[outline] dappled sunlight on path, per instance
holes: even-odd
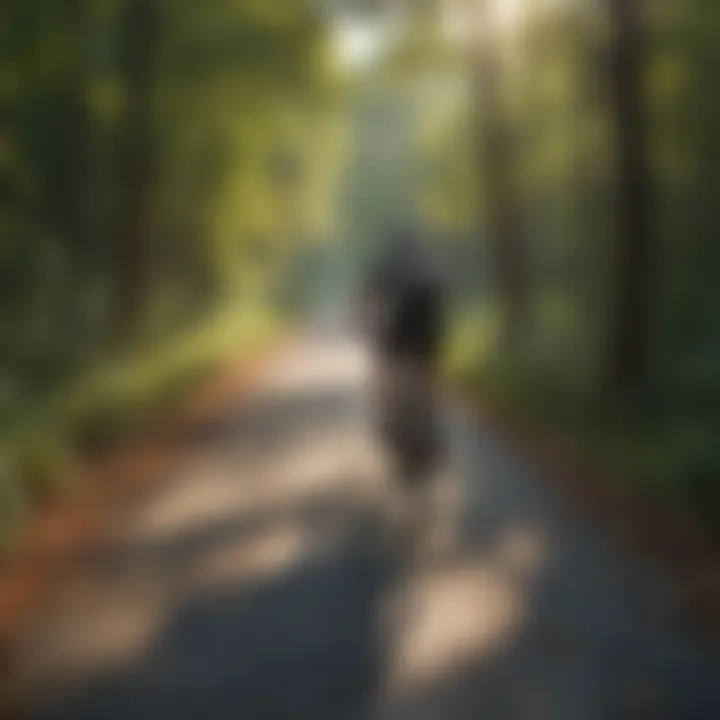
[[[716,661],[687,637],[667,610],[657,581],[613,556],[591,531],[568,516],[529,469],[449,406],[446,415],[451,458],[426,497],[401,497],[393,489],[369,429],[366,404],[367,358],[352,341],[320,338],[303,344],[270,366],[249,398],[172,439],[191,449],[186,465],[169,481],[150,491],[108,529],[105,542],[77,564],[24,642],[21,668],[25,685],[33,690],[36,716],[52,720],[226,718],[317,720],[343,718],[583,718],[664,717],[714,718]]]

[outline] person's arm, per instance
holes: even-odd
[[[378,304],[377,299],[377,290],[374,276],[370,276],[363,281],[356,296],[353,311],[353,323],[356,330],[366,335],[370,335],[374,330],[376,326],[377,308]]]
[[[388,264],[387,258],[379,261],[372,267],[367,275],[362,289],[363,325],[368,334],[377,336],[381,330],[393,292],[392,269]]]

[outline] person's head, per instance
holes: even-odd
[[[405,227],[396,230],[388,234],[386,242],[380,249],[376,259],[378,264],[375,266],[384,282],[390,283],[394,285],[406,278],[411,278],[428,272],[428,255],[420,234],[409,227]]]
[[[394,261],[399,263],[404,266],[408,266],[417,262],[425,255],[423,244],[420,234],[411,228],[403,228],[395,231],[390,235],[387,246],[387,253]]]
[[[404,251],[410,253],[417,252],[421,246],[421,242],[419,234],[413,229],[407,227],[396,230],[393,234],[391,240],[391,245],[399,251]]]

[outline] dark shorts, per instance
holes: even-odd
[[[390,339],[381,339],[376,343],[375,350],[378,357],[384,362],[395,364],[404,364],[409,363],[422,366],[431,371],[439,365],[442,345],[440,337],[417,342],[401,342]]]
[[[442,433],[435,387],[435,372],[412,358],[393,356],[389,359],[381,359],[376,370],[377,384],[375,390],[376,427],[381,442],[388,452],[403,481],[415,482],[424,478],[432,471],[443,452]]]

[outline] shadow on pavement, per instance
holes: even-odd
[[[250,401],[239,410],[232,410],[211,420],[165,438],[169,442],[194,444],[218,447],[230,444],[234,447],[251,447],[268,451],[286,442],[289,432],[311,432],[351,419],[356,413],[357,390],[345,383],[319,389],[312,388],[305,390],[279,393],[271,398],[263,397]]]
[[[224,512],[165,535],[117,545],[89,562],[88,569],[107,587],[134,567],[141,567],[141,582],[165,588],[190,568],[205,568],[217,550],[235,551],[237,545],[252,545],[289,524],[297,525],[310,543],[287,563],[243,577],[231,556],[231,572],[219,582],[195,585],[166,611],[152,639],[132,659],[89,682],[62,701],[37,698],[35,717],[51,720],[287,720],[355,720],[381,717],[390,720],[595,720],[654,719],[715,720],[720,716],[716,664],[662,610],[652,588],[609,552],[587,528],[560,513],[536,481],[490,437],[480,437],[468,423],[453,432],[465,438],[464,467],[455,469],[450,483],[463,487],[457,523],[458,540],[449,552],[408,563],[406,549],[392,544],[376,509],[361,508],[349,488],[363,484],[364,477],[322,478],[315,491],[269,495],[267,505],[224,507],[225,491],[241,480],[231,471],[221,472],[213,508]],[[266,456],[281,448],[293,475],[300,473],[291,451],[299,444],[321,454],[338,442],[335,430],[356,418],[356,388],[326,385],[297,392],[281,391],[175,438],[222,456],[232,469],[237,446]],[[264,493],[271,479],[262,471],[247,476]],[[393,617],[387,618],[388,598],[394,599]]]
[[[384,559],[358,538],[350,538],[314,558],[306,558],[285,573],[253,584],[240,583],[192,599],[169,620],[150,649],[137,662],[92,683],[60,707],[47,708],[47,716],[63,720],[194,718],[231,718],[320,720],[340,718],[363,710],[379,678],[384,651],[377,630],[378,613],[388,578]]]

